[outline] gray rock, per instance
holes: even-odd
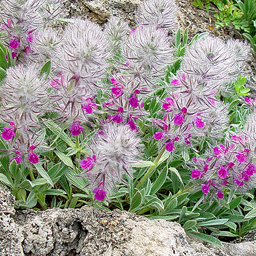
[[[19,256],[24,255],[21,243],[22,239],[23,241],[23,236],[19,230],[17,225],[14,221],[12,217],[15,213],[14,206],[15,199],[13,195],[11,195],[11,194],[7,188],[0,183],[0,255],[3,256]]]

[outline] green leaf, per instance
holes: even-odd
[[[47,189],[49,190],[45,190],[43,193],[43,194],[48,195],[59,196],[63,196],[67,194],[64,190],[60,189]]]
[[[54,185],[50,177],[43,167],[42,167],[40,163],[36,163],[38,164],[34,164],[34,165],[36,168],[38,172],[42,177],[46,179],[48,184],[50,184],[53,188],[54,186]]]
[[[60,138],[65,142],[71,147],[75,148],[75,144],[62,129],[58,125],[53,122],[49,121],[45,121],[44,123],[47,127],[48,128],[59,138]]]
[[[8,67],[8,64],[6,58],[6,52],[4,52],[4,51],[0,46],[0,67],[4,69],[5,71]]]
[[[237,100],[233,100],[229,105],[228,109],[229,111],[233,109],[232,108],[240,102],[240,100],[236,99]]]
[[[166,150],[165,151],[158,162],[157,165],[158,166],[163,162],[170,157],[171,152],[170,152]]]
[[[0,69],[0,83],[6,76],[6,72],[1,66]]]
[[[179,217],[179,221],[178,222],[180,223],[183,217],[186,213],[187,211],[187,207],[185,206],[183,206],[181,210],[180,216]]]
[[[242,199],[242,197],[237,197],[239,198],[236,198],[230,202],[229,207],[231,209],[233,209],[239,205]]]
[[[216,236],[231,237],[239,237],[239,235],[232,233],[228,231],[216,231],[214,232],[210,235]]]
[[[56,150],[54,151],[55,153],[65,165],[72,168],[72,169],[76,168],[74,166],[71,158],[67,156],[63,153],[59,151]]]
[[[183,40],[182,44],[183,48],[187,43],[188,37],[188,27],[187,27],[184,32]]]
[[[256,208],[253,209],[245,215],[245,218],[252,218],[256,217]]]
[[[191,232],[187,231],[187,233],[200,239],[207,242],[218,246],[222,246],[222,244],[220,240],[212,236],[205,234],[201,233]]]
[[[0,181],[5,184],[11,187],[12,187],[12,185],[8,179],[4,174],[0,173]]]
[[[164,169],[160,174],[156,180],[153,184],[151,190],[151,195],[153,195],[159,191],[165,182],[167,176],[168,170],[166,169]]]
[[[139,190],[134,194],[134,195],[132,199],[129,211],[132,212],[132,210],[138,207],[139,207],[142,202],[142,196]]]
[[[175,38],[175,46],[177,49],[181,41],[181,33],[180,28],[179,28],[176,33]]]
[[[45,74],[45,78],[43,79],[47,80],[49,76],[51,69],[51,60],[50,60],[46,62],[43,66],[40,71],[39,77],[41,78],[43,74]]]
[[[147,218],[151,220],[158,219],[163,219],[169,221],[176,219],[180,216],[178,215],[173,215],[169,216],[151,216]]]
[[[193,220],[189,220],[185,222],[183,226],[184,229],[187,230],[188,230],[194,227],[195,225],[196,227],[197,221]]]
[[[85,178],[79,177],[74,176],[77,175],[72,169],[68,168],[67,172],[65,174],[66,177],[71,184],[80,189],[84,191],[88,194],[89,193],[88,189],[86,189],[87,184],[88,184]]]
[[[198,226],[202,226],[200,227],[205,226],[203,227],[207,226],[211,226],[222,225],[228,222],[230,220],[228,219],[213,219],[215,220],[210,220],[202,222],[200,222],[196,225]]]
[[[167,214],[172,210],[176,208],[178,204],[178,202],[177,198],[175,198],[171,200],[164,208],[164,212]]]
[[[177,169],[172,167],[170,167],[169,170],[175,174],[178,178],[180,181],[182,185],[183,188],[184,186],[184,184],[180,175]]]
[[[44,178],[38,178],[32,181],[30,181],[31,187],[39,186],[44,185],[48,183],[46,179]]]
[[[70,204],[69,204],[68,208],[75,208],[77,204],[79,197],[73,197],[71,200]]]
[[[149,161],[140,161],[140,162],[132,164],[131,167],[143,168],[146,167],[155,166],[155,164],[153,162]]]

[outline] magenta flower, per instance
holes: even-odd
[[[17,53],[16,52],[12,52],[11,55],[12,55],[12,59],[16,58],[17,57]]]
[[[28,46],[26,46],[24,52],[26,53],[24,54],[32,53],[33,52],[31,48]]]
[[[16,136],[14,130],[15,132],[15,124],[12,122],[10,122],[11,127],[3,127],[4,131],[2,133],[2,138],[5,140],[10,140],[14,137]]]
[[[157,132],[154,134],[154,138],[157,140],[163,139],[164,137],[163,132]]]
[[[28,32],[27,41],[28,42],[32,43],[33,41],[33,34],[32,36],[33,30],[31,30]]]
[[[16,49],[20,44],[20,43],[17,37],[14,36],[14,39],[10,40],[9,43],[9,48],[14,49]]]
[[[247,162],[247,156],[249,152],[249,149],[245,149],[244,152],[238,152],[236,156],[238,161],[238,162],[242,163],[243,162]]]
[[[255,174],[256,170],[256,169],[254,165],[253,164],[249,164],[246,170],[246,174],[249,176],[252,176],[254,172]]]
[[[7,20],[7,24],[9,27],[13,27],[12,23],[9,17]]]
[[[209,181],[208,183],[203,185],[202,187],[202,191],[205,195],[206,194],[210,192],[210,187],[211,183]]]
[[[238,180],[239,179],[234,179],[234,180],[238,186],[242,187],[244,185],[244,181]]]
[[[180,114],[175,114],[174,121],[175,124],[179,126],[180,125],[185,122],[184,117],[184,113],[178,113]]]
[[[14,159],[18,165],[20,163],[24,160],[22,160],[22,155],[19,151],[15,151],[16,155],[15,157],[10,160],[11,163]]]
[[[180,85],[181,83],[182,82],[178,79],[175,79],[171,81],[171,84],[174,85]]]
[[[80,126],[80,124],[81,122],[77,120],[71,125],[70,130],[72,135],[74,136],[78,136],[84,128],[85,127]]]
[[[86,111],[86,113],[91,114],[91,113],[94,111],[92,110],[97,108],[97,106],[92,100],[91,101],[92,97],[90,97],[86,99],[85,100],[86,103],[82,106],[82,109]]]
[[[111,90],[112,94],[117,97],[120,97],[123,93],[123,87],[124,87],[121,83],[120,85],[122,86],[119,86],[115,84],[115,87],[112,87]]]
[[[166,150],[170,152],[171,152],[175,149],[174,144],[174,142],[179,140],[179,138],[177,137],[173,138],[175,139],[170,139],[170,141],[165,143],[166,145]]]
[[[225,179],[228,175],[228,171],[227,168],[226,168],[222,166],[220,166],[220,170],[218,170],[218,174],[221,179]]]
[[[118,113],[117,114],[112,116],[111,119],[113,122],[118,123],[119,123],[123,122],[123,118],[121,114],[123,112],[123,108],[121,107],[118,108]]]
[[[198,170],[200,169],[195,169],[197,170],[192,170],[191,174],[191,178],[194,179],[201,179],[201,178],[204,173],[205,172]]]
[[[133,119],[137,119],[137,117],[132,117],[132,115],[130,115],[128,120],[126,124],[127,125],[129,125],[131,130],[134,131],[138,132],[138,128],[136,126],[135,121],[134,123]]]
[[[61,80],[57,78],[56,78],[52,80],[51,79],[50,83],[52,86],[53,87],[57,89],[59,86],[60,88]]]
[[[199,128],[200,128],[200,129],[204,127],[204,123],[201,118],[196,117],[194,121],[195,125]]]
[[[28,160],[31,162],[29,163],[35,164],[39,162],[39,156],[34,153],[33,151],[35,148],[35,147],[33,144],[30,148]]]
[[[251,105],[252,104],[251,99],[252,98],[245,97],[244,99],[247,104]]]
[[[220,190],[219,189],[216,193],[218,198],[221,199],[224,197],[223,192]]]
[[[136,95],[140,93],[140,91],[139,90],[135,90],[131,97],[130,96],[129,101],[130,105],[134,108],[137,108],[139,105],[139,100],[138,100]]]
[[[105,198],[107,193],[104,189],[103,184],[103,182],[100,182],[99,186],[92,191],[94,194],[95,192],[94,198],[98,201],[103,201]]]
[[[163,103],[162,108],[166,110],[167,111],[172,111],[173,110],[172,107],[174,106],[174,102],[172,98],[171,97],[164,99],[168,102],[167,103]]]
[[[80,167],[84,169],[87,169],[87,167],[89,172],[93,167],[96,162],[96,155],[91,156],[93,157],[89,157],[85,158],[88,160],[82,160],[80,164]]]

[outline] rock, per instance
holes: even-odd
[[[12,217],[15,213],[14,206],[15,199],[13,195],[9,192],[7,188],[0,183],[0,255],[3,256],[19,256],[24,255],[22,247],[21,242],[23,239],[23,237],[16,224]]]

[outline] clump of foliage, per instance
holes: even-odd
[[[249,49],[248,44],[235,40],[224,42],[205,33],[197,35],[188,43],[188,29],[182,35],[176,24],[177,7],[174,0],[147,0],[136,11],[137,27],[131,31],[127,23],[116,17],[111,17],[104,29],[88,20],[77,19],[69,20],[63,32],[49,26],[54,19],[61,17],[61,5],[50,8],[48,1],[6,1],[2,19],[0,53],[1,104],[0,179],[12,192],[16,199],[15,208],[46,209],[50,207],[69,208],[80,207],[85,204],[104,209],[118,208],[146,216],[151,219],[158,218],[179,221],[187,232],[206,241],[219,245],[222,238],[242,236],[255,228],[256,215],[254,195],[256,171],[255,154],[256,121],[254,87],[246,88],[246,77],[251,76],[243,70]]]

